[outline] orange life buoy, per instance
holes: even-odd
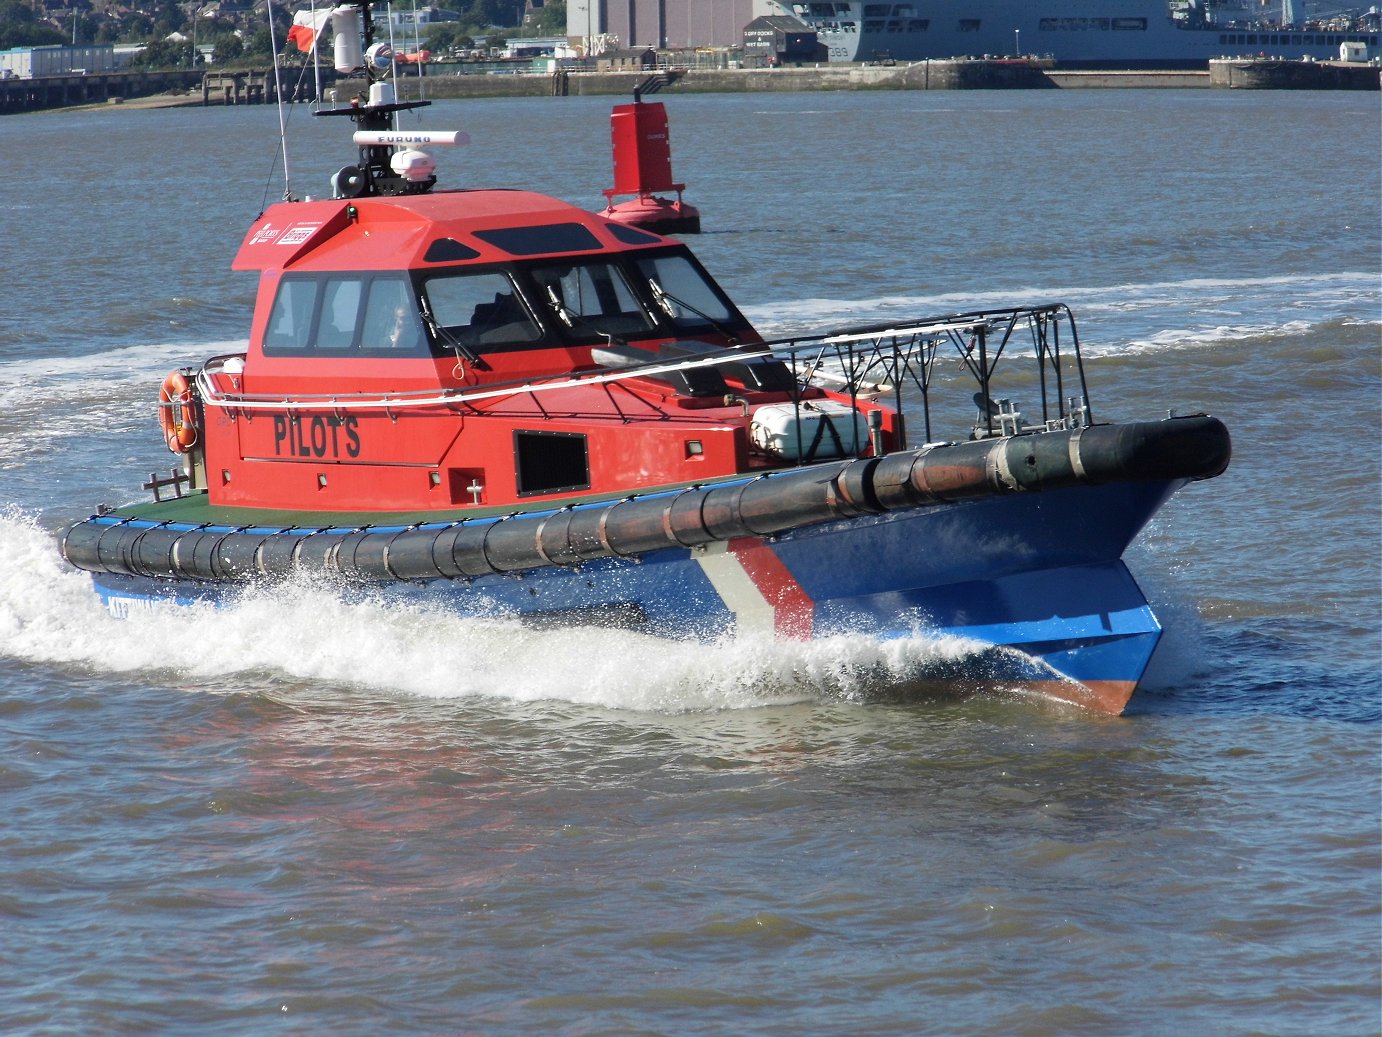
[[[169,449],[176,453],[187,453],[198,440],[198,431],[192,404],[192,392],[187,378],[178,370],[173,370],[165,379],[159,392],[159,415],[160,425]]]

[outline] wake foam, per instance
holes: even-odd
[[[770,338],[854,325],[868,325],[992,307],[1065,303],[1075,312],[1083,351],[1089,357],[1202,347],[1261,337],[1302,337],[1333,322],[1359,323],[1378,328],[1379,293],[1375,273],[1346,272],[1309,275],[1240,279],[1193,278],[1180,281],[1100,286],[1026,287],[965,293],[899,294],[858,299],[816,298],[744,307],[745,314]]]
[[[86,574],[67,569],[50,534],[13,507],[0,515],[0,654],[12,659],[112,673],[141,672],[182,684],[226,686],[228,676],[258,688],[270,676],[346,689],[366,689],[441,699],[481,696],[522,701],[555,700],[622,709],[668,713],[747,708],[820,700],[872,700],[936,673],[951,673],[993,649],[957,638],[913,637],[887,640],[852,634],[805,643],[739,637],[710,644],[668,641],[633,632],[588,627],[536,630],[512,619],[466,619],[437,608],[342,595],[329,582],[304,579],[270,588],[250,589],[229,607],[167,605],[115,619],[101,605]]]

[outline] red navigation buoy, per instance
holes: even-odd
[[[611,127],[615,186],[603,191],[607,201],[606,218],[658,233],[700,233],[700,215],[698,210],[681,199],[685,185],[672,180],[668,121],[664,105],[659,102],[643,103],[636,92],[635,103],[615,106],[611,116]],[[675,191],[675,200],[657,195],[656,192]],[[633,194],[632,200],[615,204],[614,198]]]

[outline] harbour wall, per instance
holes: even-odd
[[[427,81],[427,96],[436,97],[631,95],[634,88],[653,80],[653,90],[678,93],[910,90],[1035,89],[1256,89],[1379,90],[1379,66],[1333,62],[1238,60],[1214,61],[1208,70],[1062,70],[1023,60],[950,59],[924,61],[888,67],[856,65],[766,69],[698,69],[661,72],[654,78],[647,72],[559,72],[549,75],[431,75]]]
[[[1048,70],[1045,75],[1055,86],[1065,89],[1093,88],[1098,89],[1134,88],[1139,89],[1195,89],[1206,88],[1211,85],[1208,71],[1066,71]]]
[[[0,80],[0,115],[56,108],[119,102],[156,95],[200,90],[203,79],[203,71],[172,71],[154,72],[133,72],[74,73],[32,78],[13,78]]]
[[[1211,85],[1218,88],[1241,89],[1351,90],[1377,91],[1382,88],[1382,72],[1376,64],[1268,59],[1219,59],[1210,61],[1209,76]]]
[[[1062,71],[1040,62],[1018,59],[945,59],[893,65],[827,65],[765,69],[692,69],[494,74],[443,71],[448,66],[434,66],[423,81],[409,75],[399,80],[402,97],[459,98],[534,96],[631,96],[637,86],[644,93],[802,92],[807,91],[1027,89],[1337,89],[1378,90],[1382,82],[1377,65],[1250,59],[1215,60],[1207,71],[1159,70],[1135,71]],[[272,70],[121,72],[0,80],[0,114],[155,98],[162,105],[226,105],[271,103],[277,98]],[[311,84],[284,79],[285,100],[310,100]]]
[[[654,87],[644,94],[664,90],[678,94],[693,93],[959,89],[1048,89],[1056,86],[1038,64],[1024,61],[932,60],[892,66],[834,65],[765,69],[699,69],[663,71],[575,72],[559,71],[546,76],[490,75],[432,75],[427,78],[427,94],[432,97],[535,96],[630,96],[635,87],[651,81]]]

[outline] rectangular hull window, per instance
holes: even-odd
[[[590,486],[586,439],[584,434],[523,431],[516,431],[514,435],[519,496],[586,489]]]

